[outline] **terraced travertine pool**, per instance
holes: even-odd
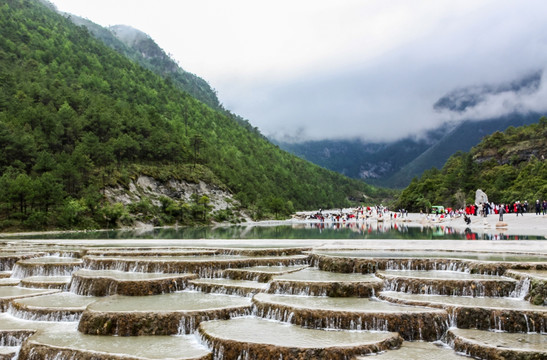
[[[472,358],[489,359],[547,359],[547,251],[542,242],[534,242],[535,248],[521,249],[518,243],[506,243],[493,253],[479,246],[471,251],[459,242],[449,251],[429,250],[427,246],[378,249],[379,244],[350,242],[307,241],[296,245],[281,241],[273,246],[254,246],[251,240],[230,240],[228,245],[216,241],[152,243],[106,240],[59,241],[54,245],[36,240],[7,240],[0,243],[0,359],[360,359],[376,353],[379,359]]]

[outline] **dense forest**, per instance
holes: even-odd
[[[353,180],[311,164],[279,149],[250,126],[246,126],[225,111],[212,108],[164,78],[110,48],[90,34],[85,27],[76,25],[36,0],[7,0],[0,8],[0,140],[0,229],[95,228],[118,225],[121,218],[130,224],[132,212],[148,211],[156,214],[160,224],[209,220],[203,215],[207,200],[199,197],[189,205],[177,199],[163,199],[161,206],[153,206],[148,202],[126,206],[110,202],[104,195],[104,187],[129,184],[130,179],[143,172],[160,180],[172,178],[194,182],[205,181],[233,193],[240,207],[256,218],[287,214],[296,209],[348,206],[351,201],[377,201],[390,194],[359,181]]]
[[[476,189],[482,189],[488,196],[489,200],[497,204],[530,201],[547,199],[547,163],[545,159],[547,155],[547,118],[541,117],[538,123],[520,127],[510,127],[503,132],[496,132],[486,137],[468,153],[458,152],[449,158],[441,170],[434,168],[425,172],[419,179],[415,178],[411,183],[402,193],[395,206],[399,208],[405,208],[411,211],[427,211],[433,205],[442,205],[451,207],[460,208],[467,204],[474,204]]]

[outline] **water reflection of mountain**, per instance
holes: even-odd
[[[317,222],[315,223],[306,223],[305,227],[319,231],[320,233],[324,231],[353,231],[365,238],[414,239],[455,239],[478,240],[542,240],[543,238],[539,236],[527,236],[511,235],[488,233],[480,233],[474,232],[467,228],[463,230],[447,226],[438,225],[436,226],[410,226],[404,223],[382,222],[361,223],[359,222]]]
[[[188,227],[178,228],[156,228],[145,231],[139,230],[123,230],[83,232],[34,236],[34,238],[81,239],[234,239],[392,239],[463,240],[545,240],[540,236],[524,236],[474,232],[469,229],[462,230],[447,226],[438,225],[434,226],[410,226],[405,223],[389,222],[353,222],[305,222],[289,224],[259,224],[250,225]]]

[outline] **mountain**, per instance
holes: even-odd
[[[157,45],[157,43],[146,34],[129,26],[121,25],[112,26],[108,28],[102,27],[86,19],[70,14],[64,14],[73,22],[77,25],[86,27],[90,32],[94,36],[108,46],[142,66],[171,81],[180,89],[187,92],[195,98],[215,109],[220,110],[222,107],[217,97],[216,93],[206,81],[194,74],[188,72],[183,69],[167,54]]]
[[[311,141],[299,143],[290,143],[273,141],[283,149],[314,163],[353,178],[363,179],[369,182],[380,181],[389,177],[405,165],[413,160],[437,142],[437,138],[443,136],[444,128],[431,133],[421,139],[407,138],[391,143],[367,143],[360,140],[333,140]]]
[[[239,221],[245,212],[255,218],[284,216],[293,210],[346,206],[354,202],[376,202],[394,194],[319,167],[281,150],[233,115],[195,98],[178,83],[156,73],[121,54],[93,36],[87,27],[77,26],[68,18],[58,14],[38,0],[6,0],[0,7],[2,34],[0,38],[0,216],[0,229],[91,228],[131,225],[138,220],[158,225],[204,221],[214,219]],[[221,209],[212,212],[209,198],[217,193],[228,194]],[[128,45],[117,39],[119,47]]]
[[[475,191],[480,188],[487,194],[490,202],[510,204],[516,201],[547,200],[547,163],[544,159],[547,155],[547,117],[541,117],[539,122],[515,128],[511,126],[503,132],[497,131],[487,136],[469,152],[458,152],[450,157],[444,165],[441,170],[433,169],[425,171],[421,177],[413,179],[409,186],[401,194],[395,206],[413,211],[428,210],[433,205],[442,205],[446,207],[461,208],[466,204],[475,204]]]
[[[465,121],[450,131],[429,147],[414,159],[403,166],[396,172],[381,182],[384,186],[396,188],[403,188],[407,186],[414,177],[419,176],[425,171],[433,167],[439,168],[443,166],[446,161],[450,156],[458,151],[468,151],[474,146],[480,142],[482,138],[497,131],[503,131],[512,126],[515,127],[535,123],[541,115],[536,113],[526,114],[527,115],[515,114],[493,119],[477,121]],[[377,184],[379,182],[370,182]]]
[[[468,120],[455,125],[445,124],[418,137],[409,137],[389,143],[368,143],[357,140],[329,140],[294,143],[276,142],[280,147],[314,163],[353,178],[362,179],[371,184],[393,188],[405,188],[415,176],[419,176],[426,170],[432,167],[440,168],[452,154],[458,151],[468,151],[485,136],[497,131],[503,131],[511,126],[515,127],[535,123],[543,114],[535,112],[526,112],[520,111],[508,115],[480,120]],[[470,86],[454,90],[440,97],[432,106],[435,111],[462,114],[485,103],[494,96],[524,96],[539,91],[542,73],[537,71],[510,82],[492,85]]]

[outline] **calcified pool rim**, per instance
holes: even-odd
[[[283,255],[285,244],[291,253],[306,251],[313,247],[315,253],[319,252],[356,250],[354,251],[392,251],[427,252],[436,251],[436,256],[461,252],[465,253],[492,252],[492,242],[466,242],[445,240],[442,244],[450,245],[446,252],[441,252],[437,249],[432,249],[432,241],[407,241],[393,240],[363,241],[347,240],[343,241],[305,240],[283,240],[265,245],[260,241],[256,242],[245,240],[179,240],[135,241],[134,247],[147,247],[156,248],[161,246],[219,248],[220,258],[237,254],[242,258],[246,256],[254,257],[258,254],[271,257]],[[529,255],[531,253],[545,254],[544,243],[532,241],[518,242],[504,241],[496,244],[496,253]],[[96,248],[105,242],[112,242],[113,248],[130,245],[125,241],[114,241],[110,240],[88,241],[75,240],[75,241],[60,241],[55,244],[57,249],[67,248],[66,254],[81,246],[80,256],[84,257],[86,250]],[[446,331],[446,326],[449,322],[450,317],[446,309],[431,309],[435,312],[445,313],[435,332],[425,335],[410,328],[400,333],[406,340],[424,338],[430,341],[435,340]],[[518,269],[532,269],[536,271],[543,271],[537,267],[540,262],[530,263],[504,263],[502,267],[496,267],[492,272],[483,272],[491,276],[499,270],[499,275],[514,266]],[[196,319],[185,318],[176,323],[177,333],[190,333],[195,331],[197,323]],[[473,271],[472,264],[485,264],[492,269],[492,263],[478,260],[447,259],[443,255],[440,260],[464,264],[471,273]],[[24,244],[39,251],[48,247],[48,241],[8,241],[12,246]],[[330,328],[340,330],[339,326],[335,322],[313,323],[308,322],[307,327]],[[433,319],[419,319],[414,324],[420,324],[417,330],[431,324]],[[145,257],[152,257],[161,251],[152,250],[140,252]],[[260,312],[260,308],[242,314],[246,316],[252,314],[268,317]],[[314,261],[313,255],[306,256],[308,264]],[[243,315],[234,313],[226,315],[231,318]],[[489,276],[476,276],[478,282],[483,277],[485,281]],[[405,263],[404,259],[396,258],[394,262]],[[169,255],[177,251],[163,251],[164,255]],[[142,335],[147,332],[137,332],[129,335]],[[355,258],[349,257],[345,261],[354,262]],[[220,282],[222,278],[222,274],[214,280]],[[239,356],[249,350],[241,349]],[[127,251],[128,255],[132,256],[135,252]],[[457,271],[467,271],[463,266]],[[400,329],[405,323],[395,327]],[[426,261],[435,261],[435,257]],[[199,250],[195,256],[199,258]],[[230,344],[235,348],[239,345]],[[320,272],[313,268],[313,272]],[[37,344],[34,349],[39,349]],[[410,321],[407,316],[406,322]],[[381,322],[375,321],[382,326]]]

